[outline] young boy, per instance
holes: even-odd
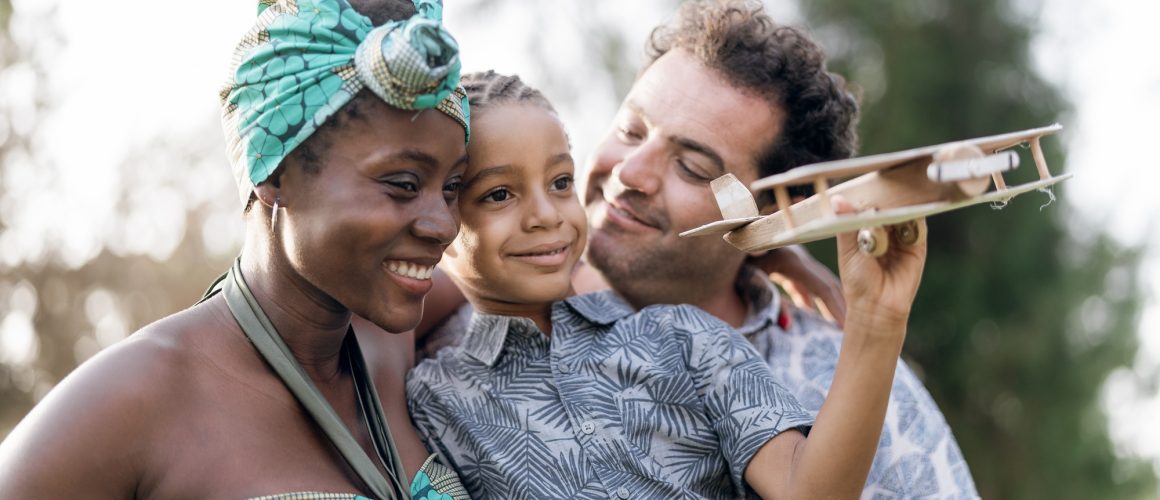
[[[692,306],[651,306],[638,312],[611,291],[572,297],[571,275],[585,244],[587,224],[572,184],[574,168],[565,130],[545,98],[518,80],[490,72],[464,77],[473,111],[469,163],[460,200],[462,227],[458,238],[446,252],[443,266],[477,310],[463,342],[414,368],[406,384],[412,417],[429,447],[456,468],[474,498],[671,498],[678,497],[733,498],[755,493],[765,496],[856,496],[865,482],[879,433],[902,335],[882,335],[854,324],[853,349],[844,347],[837,377],[808,440],[804,437],[813,421],[792,396],[773,381],[767,366],[746,341],[723,322]],[[863,277],[900,280],[896,268],[903,265],[902,292],[916,288],[923,255],[890,255],[886,263],[859,256],[847,234],[842,244],[844,267]],[[847,289],[866,290],[861,280]]]

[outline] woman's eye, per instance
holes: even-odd
[[[552,185],[553,190],[558,191],[564,191],[568,190],[572,187],[573,183],[572,177],[568,175],[564,175],[553,180]]]
[[[414,194],[419,192],[420,187],[419,178],[412,173],[404,172],[397,172],[392,174],[381,177],[380,182],[394,189],[407,194]]]
[[[503,188],[492,191],[483,197],[483,201],[496,202],[501,202],[505,201],[509,199],[511,194],[507,189],[501,189]]]
[[[418,193],[418,187],[417,183],[402,181],[387,181],[387,185],[388,184],[392,186],[403,190],[409,193]]]
[[[457,197],[459,193],[462,189],[463,184],[458,178],[446,184],[443,188],[444,196],[450,199]]]

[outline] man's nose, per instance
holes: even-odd
[[[647,195],[654,195],[659,191],[666,163],[664,150],[654,139],[641,144],[626,154],[623,160],[613,167],[612,180],[627,190],[637,191]]]

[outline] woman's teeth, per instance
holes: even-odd
[[[420,280],[425,280],[430,279],[436,266],[423,266],[403,261],[387,261],[387,267],[389,271],[409,278]]]

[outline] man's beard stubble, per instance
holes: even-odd
[[[603,231],[592,231],[586,255],[587,262],[603,275],[613,289],[638,309],[655,304],[700,304],[709,296],[720,292],[714,284],[725,278],[722,274],[729,273],[729,283],[733,281],[736,270],[732,264],[744,258],[738,255],[736,259],[724,253],[738,252],[723,242],[716,242],[724,248],[714,248],[710,245],[664,245],[661,241],[633,242],[629,236],[608,234]]]

